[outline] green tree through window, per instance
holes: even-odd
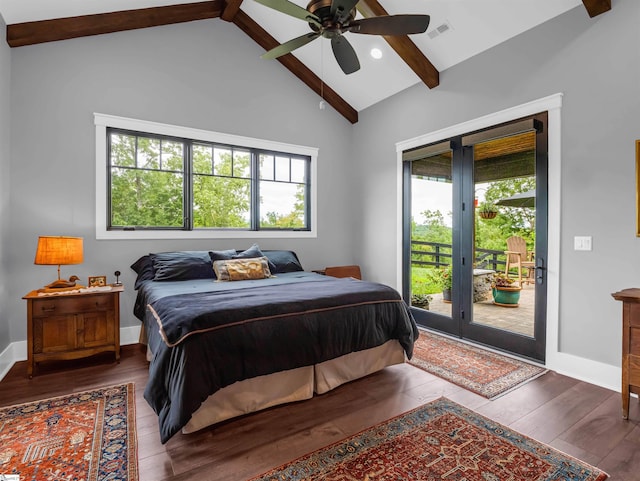
[[[233,229],[256,230],[262,229],[309,230],[309,185],[310,157],[269,152],[237,146],[221,145],[187,139],[181,139],[143,134],[113,129],[107,129],[110,200],[108,218],[109,229]]]

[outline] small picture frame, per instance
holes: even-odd
[[[107,281],[106,276],[90,276],[88,279],[88,286],[91,287],[103,287],[107,285]]]

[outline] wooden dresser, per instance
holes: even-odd
[[[36,291],[31,292],[23,297],[27,302],[27,340],[28,360],[27,371],[29,378],[33,376],[34,363],[50,360],[69,360],[81,358],[105,351],[113,351],[118,362],[120,358],[119,320],[119,295],[124,290],[124,286],[113,286],[110,290],[43,296]]]
[[[640,288],[630,288],[611,294],[615,299],[623,302],[623,314],[622,318],[623,322],[622,343],[622,414],[624,419],[628,419],[630,397],[630,393],[640,393]]]

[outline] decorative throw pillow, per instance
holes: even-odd
[[[236,259],[213,261],[213,268],[219,281],[227,281],[248,280],[263,279],[271,276],[267,257],[260,257],[258,258]]]

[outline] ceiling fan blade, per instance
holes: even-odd
[[[293,39],[286,42],[270,50],[261,56],[261,58],[266,59],[274,59],[291,52],[294,50],[307,44],[321,35],[319,32],[311,32],[304,35]]]
[[[343,23],[348,17],[350,12],[354,9],[357,4],[359,0],[333,0],[331,4],[331,8],[330,12],[335,22],[339,23]]]
[[[429,15],[406,14],[408,15],[395,15],[372,17],[356,20],[345,26],[347,30],[354,33],[380,35],[401,35],[416,34],[425,32],[428,27],[430,19]]]
[[[254,0],[263,5],[289,15],[293,17],[301,19],[319,26],[321,25],[320,19],[315,15],[303,8],[287,0]]]
[[[359,70],[360,68],[360,64],[355,51],[349,42],[344,36],[341,35],[331,38],[331,44],[334,55],[339,65],[345,74],[350,74]]]

